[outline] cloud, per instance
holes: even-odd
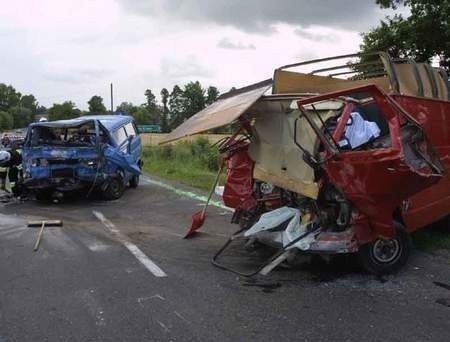
[[[161,16],[168,20],[184,20],[199,24],[208,23],[231,26],[247,32],[273,32],[275,29],[274,25],[282,23],[293,25],[307,27],[311,25],[323,25],[347,29],[366,29],[378,21],[377,11],[379,10],[374,0],[345,0],[315,1],[313,6],[309,0],[281,0],[277,1],[269,0],[216,0],[212,1],[208,0],[118,0],[119,4],[129,11],[139,15],[150,17]]]
[[[209,69],[199,64],[195,56],[191,55],[181,59],[178,59],[163,57],[160,63],[160,70],[161,76],[169,78],[173,80],[190,79],[194,80],[200,78],[210,78],[213,76],[213,72]]]
[[[328,32],[315,32],[309,29],[298,28],[293,32],[296,34],[300,37],[311,41],[318,42],[335,42],[339,41],[339,37],[337,37],[334,33]]]
[[[65,67],[61,68],[57,67],[56,70],[48,70],[43,73],[43,78],[48,81],[63,83],[79,83],[92,81],[102,79],[106,77],[111,74],[111,70],[104,69],[86,68],[78,68],[72,69],[69,67]]]
[[[235,42],[231,41],[230,39],[226,37],[222,39],[217,43],[217,47],[225,49],[236,50],[254,50],[256,49],[254,45],[252,44],[246,44],[239,41]]]

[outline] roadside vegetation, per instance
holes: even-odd
[[[217,146],[212,146],[208,140],[202,137],[193,142],[180,142],[176,144],[157,146],[144,146],[144,171],[148,172],[163,178],[174,180],[187,185],[204,190],[210,190],[219,169],[219,154]]]
[[[447,250],[450,256],[450,217],[446,218],[432,225],[431,227],[418,230],[418,231],[413,234],[413,241],[416,248],[423,251],[431,253],[438,250]]]

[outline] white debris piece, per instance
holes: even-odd
[[[380,129],[376,123],[374,122],[364,120],[361,115],[357,112],[352,112],[347,124],[345,131],[345,140],[341,140],[339,143],[340,146],[345,146],[349,143],[352,149],[362,145],[366,143],[372,139],[380,136]]]

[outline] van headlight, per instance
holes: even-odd
[[[83,163],[88,166],[91,167],[93,167],[97,165],[97,162],[94,158],[93,160],[87,159],[88,160],[84,160]]]

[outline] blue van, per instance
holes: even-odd
[[[66,120],[33,123],[28,128],[22,151],[23,181],[24,189],[35,194],[37,198],[45,199],[50,198],[57,200],[61,199],[66,192],[81,191],[86,190],[88,195],[95,191],[100,191],[105,199],[113,200],[121,197],[127,185],[133,188],[138,187],[142,164],[142,146],[140,136],[132,117],[123,115],[92,115]]]

